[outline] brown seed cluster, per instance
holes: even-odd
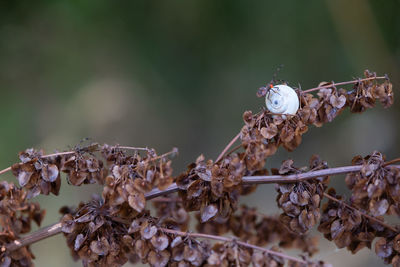
[[[251,192],[253,187],[243,186],[241,183],[246,170],[244,162],[238,154],[235,153],[224,158],[221,162],[215,163],[211,160],[206,161],[202,155],[197,158],[196,162],[188,166],[187,172],[179,176],[176,181],[177,185],[181,191],[179,192],[186,210],[191,211],[195,211],[200,210],[201,216],[201,222],[205,222],[211,219],[216,219],[220,220],[228,218],[233,211],[236,210],[239,196],[242,194]]]
[[[350,108],[351,112],[362,112],[369,108],[374,107],[376,101],[380,101],[382,105],[386,108],[390,107],[393,103],[393,92],[392,85],[387,78],[383,83],[380,84],[376,83],[376,80],[370,80],[356,83],[353,88],[354,89],[347,94],[347,103]],[[376,73],[366,70],[364,73],[365,77],[368,78],[376,77]]]
[[[103,195],[104,201],[112,207],[114,213],[122,213],[126,214],[139,213],[143,211],[145,207],[146,201],[144,194],[155,188],[162,190],[167,188],[174,180],[172,177],[172,161],[168,160],[166,156],[158,156],[154,149],[147,149],[144,157],[138,153],[132,155],[128,155],[116,147],[111,147],[104,144],[102,152],[109,165],[110,174],[105,179],[105,185],[103,191]],[[175,148],[171,153],[177,153]]]
[[[287,261],[281,257],[259,250],[254,250],[247,248],[243,248],[239,246],[234,242],[232,243],[219,243],[215,244],[212,248],[211,253],[207,260],[207,264],[204,266],[214,267],[225,266],[223,267],[234,266],[253,266],[257,267],[270,266],[284,267],[282,266],[297,267],[330,267],[330,265],[325,263],[321,261],[317,262],[311,262],[304,259],[304,263],[295,262],[290,260]],[[271,251],[278,252],[282,252],[279,248],[275,246],[271,247]]]
[[[220,243],[216,243],[212,248],[212,252],[207,261],[208,265],[211,266],[249,266],[252,262],[252,258],[251,251],[246,248],[242,248],[237,245],[233,243],[229,244],[229,243],[224,244]]]
[[[243,241],[263,247],[276,244],[281,248],[287,249],[292,248],[297,248],[311,256],[317,252],[318,252],[318,238],[298,234],[292,231],[275,216],[266,216],[258,213],[256,208],[250,208],[246,206],[242,206],[239,213],[232,216],[228,220],[199,223],[197,226],[197,230],[202,233],[210,234],[220,236],[230,232]]]
[[[285,212],[280,216],[281,221],[294,232],[301,234],[305,233],[313,227],[320,219],[320,204],[329,179],[326,177],[320,177],[312,180],[302,181],[296,183],[280,184],[276,187],[278,192],[277,201],[278,206]],[[279,170],[274,169],[272,170],[273,174],[285,175],[294,174],[298,174],[306,171],[323,169],[328,167],[327,163],[321,160],[318,156],[314,155],[311,159],[309,168],[301,168],[301,169],[294,167],[293,160],[287,160],[283,162]]]
[[[190,214],[186,211],[182,202],[180,198],[173,196],[159,200],[153,201],[153,204],[156,210],[156,214],[159,219],[159,223],[160,223],[168,228],[183,231],[187,231],[189,227]]]
[[[290,261],[286,261],[281,257],[267,253],[263,251],[256,250],[252,250],[247,248],[243,248],[239,246],[233,242],[234,243],[218,243],[213,246],[211,254],[208,258],[206,266],[215,267],[222,266],[226,267],[231,266],[256,266],[254,267],[273,266],[282,267],[286,265],[290,267],[326,267],[331,266],[321,261],[319,262],[309,262],[305,260],[306,263],[304,264],[298,262]],[[271,250],[276,252],[280,252],[280,249],[274,245]]]
[[[10,243],[15,240],[20,238],[22,234],[30,233],[32,220],[34,221],[39,227],[46,211],[40,209],[39,203],[31,203],[27,202],[27,193],[14,185],[2,180],[0,183],[0,224],[1,228],[0,241],[0,266],[8,267],[9,266],[33,266],[32,260],[34,257],[28,245],[17,250],[10,252],[6,250],[5,245]]]
[[[129,219],[116,215],[110,215],[109,208],[99,197],[85,204],[81,203],[77,209],[63,208],[62,230],[66,236],[68,245],[75,259],[80,258],[85,266],[120,266],[129,261],[133,263],[139,260],[152,266],[228,266],[239,263],[242,267],[252,263],[258,266],[268,266],[268,264],[276,264],[283,267],[285,260],[280,257],[241,246],[234,242],[217,243],[213,245],[208,241],[199,241],[189,235],[185,237],[180,237],[180,228],[176,234],[164,228],[169,227],[177,227],[177,222],[170,219],[151,217],[148,212],[139,213],[133,218]],[[286,230],[278,220],[267,217],[261,220],[251,232],[251,237],[246,242],[256,242],[264,244],[278,241],[283,248],[296,247],[311,254],[316,251],[316,240],[294,234]],[[235,216],[229,223],[234,233],[242,239],[250,234],[242,229],[240,223],[245,223],[253,218],[254,211],[244,208],[242,215]],[[156,204],[159,214],[169,212],[159,210],[163,208],[182,207],[178,202],[169,201],[168,203]],[[293,262],[289,262],[289,266],[305,266],[297,265]],[[264,236],[257,240],[257,234]],[[323,266],[322,262],[314,266]],[[272,249],[278,251],[277,247]]]
[[[400,266],[400,234],[399,234],[394,237],[387,238],[383,237],[380,238],[376,241],[375,246],[375,251],[378,257],[382,258],[386,264],[392,264],[392,266]]]
[[[107,171],[102,161],[98,159],[91,153],[84,153],[87,151],[81,151],[77,150],[74,154],[70,155],[66,155],[62,156],[61,167],[61,171],[67,174],[67,181],[71,184],[75,186],[79,186],[83,184],[92,184],[94,183],[103,184]]]
[[[98,200],[94,200],[87,204],[81,204],[75,212],[65,207],[62,212],[66,212],[62,220],[63,227],[62,229],[67,238],[67,242],[73,254],[78,258],[82,259],[84,266],[120,266],[129,261],[134,263],[139,260],[143,263],[148,263],[153,266],[165,266],[170,263],[173,266],[200,266],[206,259],[209,254],[209,244],[190,239],[183,239],[179,236],[175,236],[163,232],[159,226],[161,224],[159,220],[150,216],[148,212],[144,212],[130,220],[117,216],[110,216],[107,205]]]
[[[123,235],[126,231],[126,225],[120,222],[117,217],[110,215],[107,207],[99,197],[85,204],[82,202],[76,210],[65,207],[60,210],[64,215],[61,221],[62,225],[62,230],[66,237],[67,243],[71,250],[72,255],[74,259],[81,259],[84,266],[120,266],[127,262],[128,258],[126,254],[126,248],[122,245]]]
[[[61,181],[60,176],[61,158],[60,156],[43,158],[43,151],[36,151],[31,148],[19,153],[20,163],[12,164],[12,173],[16,176],[20,186],[24,187],[28,192],[28,198],[31,198],[41,194],[47,195],[51,193],[58,195],[60,189]]]
[[[347,185],[352,192],[351,201],[353,205],[365,211],[374,216],[381,216],[387,214],[400,216],[400,169],[390,165],[384,166],[385,156],[376,151],[372,154],[365,157],[357,156],[353,158],[352,163],[354,165],[362,165],[361,171],[347,174],[345,180]]]
[[[343,248],[345,247],[353,253],[353,254],[365,247],[371,248],[372,241],[377,236],[391,236],[393,233],[377,222],[371,221],[361,214],[358,210],[350,208],[343,204],[330,200],[323,205],[321,221],[318,230],[329,240],[334,242],[338,248]],[[341,200],[341,196],[337,196],[334,189],[329,189],[328,194],[340,200]]]

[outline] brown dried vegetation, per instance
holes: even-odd
[[[277,185],[277,189],[278,193],[277,200],[278,207],[282,208],[284,212],[280,217],[281,221],[293,231],[300,234],[306,233],[310,229],[320,220],[320,206],[323,195],[329,181],[329,177],[320,177],[315,179],[307,181],[302,181],[295,183],[283,184]],[[301,173],[307,171],[324,169],[328,167],[327,163],[325,161],[321,161],[318,156],[314,155],[311,159],[309,168],[303,168],[299,169],[293,166],[293,160],[288,160],[284,161],[280,169],[271,171],[275,174],[285,175]]]
[[[0,224],[1,228],[0,239],[0,244],[2,247],[0,251],[0,266],[30,266],[34,257],[28,245],[27,246],[10,252],[5,249],[4,245],[12,242],[20,238],[22,234],[30,233],[31,227],[31,222],[35,222],[39,227],[46,211],[40,209],[40,207],[38,203],[27,202],[27,192],[11,183],[4,181],[0,181]]]
[[[243,177],[262,176],[270,173],[264,168],[267,158],[274,155],[280,145],[291,152],[300,145],[303,135],[313,125],[319,127],[332,120],[346,108],[353,112],[362,112],[374,106],[378,100],[387,108],[393,103],[392,84],[387,80],[365,70],[365,79],[354,80],[352,90],[347,91],[333,83],[320,83],[316,96],[310,93],[315,90],[299,91],[300,108],[295,116],[274,114],[264,109],[256,115],[247,110],[243,115],[244,125],[240,132],[241,145],[215,161],[201,155],[180,175],[173,177],[171,156],[177,153],[176,149],[159,156],[154,149],[125,147],[93,144],[89,146],[47,156],[41,151],[30,149],[20,153],[20,162],[11,167],[12,173],[17,177],[20,187],[4,182],[0,184],[1,266],[31,266],[33,257],[28,245],[32,242],[13,242],[29,231],[32,220],[39,224],[44,215],[39,206],[27,201],[39,194],[58,194],[61,183],[60,172],[66,173],[68,183],[75,186],[94,183],[103,185],[102,194],[75,208],[63,207],[60,211],[63,215],[58,230],[64,233],[74,259],[80,259],[84,266],[120,266],[129,261],[147,263],[153,266],[269,266],[327,266],[322,262],[314,262],[307,258],[318,252],[318,239],[307,235],[308,231],[320,222],[318,230],[340,248],[346,247],[354,253],[365,247],[370,248],[375,237],[381,238],[375,243],[375,252],[388,263],[398,264],[400,260],[400,235],[396,228],[387,225],[383,220],[384,215],[400,215],[399,196],[399,168],[386,163],[383,155],[377,152],[364,158],[359,156],[353,159],[353,165],[360,165],[359,171],[349,173],[346,177],[346,183],[352,191],[351,199],[346,202],[332,190],[326,191],[330,179],[326,176],[277,184],[277,204],[284,212],[279,216],[266,216],[258,213],[256,208],[239,207],[239,196],[254,192],[256,184],[243,184]],[[286,160],[279,169],[271,169],[272,174],[281,177],[328,169],[328,165],[317,156],[313,156],[308,167],[296,168],[292,160]],[[284,254],[281,249],[296,248],[306,254],[298,258]],[[157,196],[166,194],[170,196],[154,200],[155,215],[146,205],[149,200]],[[197,222],[197,233],[189,233],[192,211]],[[267,93],[269,87],[261,87],[256,95],[262,97]],[[321,207],[323,197],[328,197],[329,201]],[[234,238],[225,236],[230,233]]]

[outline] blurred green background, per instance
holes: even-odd
[[[213,1],[209,0],[177,1],[80,1],[20,0],[22,1],[0,1],[0,170],[17,161],[17,152],[29,147],[42,148],[47,152],[68,149],[87,136],[100,143],[153,147],[160,153],[168,151],[175,145],[181,151],[174,164],[175,173],[179,173],[202,152],[207,157],[215,158],[242,126],[242,113],[246,110],[259,111],[264,101],[255,96],[257,88],[268,82],[279,64],[285,65],[278,77],[304,89],[314,87],[321,81],[345,81],[361,75],[366,68],[391,77],[397,95],[400,77],[400,0],[372,1],[355,0],[263,1]],[[379,106],[361,115],[345,112],[333,122],[321,128],[312,128],[304,137],[302,145],[292,154],[282,150],[267,163],[267,167],[277,167],[283,159],[291,157],[300,165],[306,164],[312,154],[317,153],[332,166],[349,164],[353,156],[379,150],[386,154],[389,159],[400,156],[399,131],[400,106],[395,96],[395,105],[387,111]],[[47,212],[44,226],[59,219],[58,208],[64,204],[75,205],[101,189],[95,186],[72,188],[64,182],[60,196],[37,197]],[[63,237],[57,236],[33,245],[37,266],[81,266],[80,262],[73,263]],[[364,249],[355,256],[344,250],[336,250],[332,244],[321,239],[321,252],[317,257],[338,266],[380,266],[384,264],[371,251]],[[257,206],[266,214],[277,213],[274,187],[270,185],[259,186],[256,193],[243,199],[249,206]],[[331,182],[345,194],[344,181],[338,177]],[[13,180],[9,173],[1,178]]]

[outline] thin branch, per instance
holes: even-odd
[[[341,204],[350,209],[354,211],[358,212],[363,216],[370,220],[380,224],[390,230],[396,233],[398,232],[398,229],[390,225],[385,223],[385,222],[378,219],[363,212],[352,206],[347,204],[343,201],[336,198],[326,193],[324,193],[324,197]]]
[[[260,184],[283,183],[291,183],[323,176],[334,175],[360,171],[362,167],[360,164],[356,166],[349,166],[333,168],[314,171],[299,174],[285,175],[256,176],[245,176],[241,179],[243,184]],[[155,198],[159,196],[166,195],[175,192],[179,190],[176,184],[174,183],[164,190],[154,189],[145,195],[146,199],[151,199]],[[400,166],[395,165],[395,166],[400,168]]]
[[[145,196],[146,200],[149,200],[155,198],[159,196],[167,195],[178,191],[179,189],[176,184],[177,183],[172,183],[168,188],[164,190],[160,190],[156,188],[150,191],[149,193],[145,194]]]
[[[334,83],[328,85],[322,86],[317,87],[302,91],[302,93],[307,93],[320,90],[320,89],[329,88],[342,85],[353,84],[359,82],[371,80],[386,79],[388,78],[384,76],[379,76],[381,77],[372,77],[368,78],[360,79],[349,81],[344,82]]]
[[[60,222],[40,229],[25,236],[6,245],[5,244],[5,249],[9,251],[13,251],[23,247],[42,240],[47,238],[58,234],[61,233],[62,226]],[[4,247],[0,248],[3,252],[4,248]]]
[[[258,184],[281,183],[292,183],[324,176],[337,175],[347,173],[356,172],[360,171],[362,167],[360,164],[356,166],[348,166],[332,168],[325,169],[303,173],[298,174],[284,175],[257,176],[245,176],[242,180],[243,184]],[[396,167],[400,167],[396,165]]]
[[[244,146],[244,144],[242,143],[238,145],[233,148],[224,155],[227,156],[236,151],[240,148]]]
[[[162,228],[158,228],[163,232],[175,235],[183,236],[187,237],[202,238],[215,240],[225,242],[232,242],[244,247],[262,251],[267,253],[268,254],[280,257],[281,258],[296,262],[303,264],[307,264],[307,262],[302,259],[297,258],[278,252],[257,246],[232,238],[225,237],[206,234],[201,233],[197,233],[183,232],[170,229]]]
[[[238,140],[240,136],[240,131],[228,144],[224,149],[219,155],[216,160],[216,162],[218,162],[222,159],[224,155],[233,144]]]
[[[382,166],[385,167],[389,165],[391,165],[395,163],[399,163],[400,162],[400,158],[396,158],[396,159],[391,160],[384,163]]]
[[[119,149],[132,150],[138,150],[147,151],[150,150],[146,147],[147,148],[142,147],[138,147],[124,146],[117,146],[115,147]]]
[[[5,173],[11,170],[11,167],[9,167],[0,171],[0,175]]]
[[[170,151],[156,157],[149,159],[152,161],[167,157],[169,155],[173,155],[178,153],[178,149],[176,147],[174,148]]]
[[[66,155],[74,154],[77,152],[75,151],[68,151],[64,152],[59,152],[51,154],[41,156],[41,158],[47,158],[55,156],[59,156]]]
[[[152,200],[153,204],[154,202],[169,203],[182,202],[182,199],[180,198],[175,198],[161,197],[157,197]]]

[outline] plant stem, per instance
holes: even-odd
[[[0,175],[7,172],[11,170],[11,167],[9,167],[0,171]]]
[[[216,160],[215,162],[219,162],[223,157],[224,155],[233,144],[238,140],[240,136],[240,131],[229,143],[219,155]]]
[[[330,85],[321,86],[309,89],[302,91],[302,93],[307,93],[320,90],[320,89],[329,88],[341,85],[353,84],[359,82],[371,80],[386,79],[388,78],[384,76],[379,76],[381,77],[373,77],[361,79],[354,80],[350,81],[336,83],[328,84]]]
[[[18,240],[14,240],[14,241],[2,247],[1,250],[3,252],[4,248],[9,251],[13,251],[23,247],[42,240],[47,238],[58,234],[61,233],[62,226],[60,222],[59,222],[52,225],[42,228],[23,237]]]
[[[150,150],[148,148],[138,147],[122,146],[118,146],[116,147],[120,149],[131,150],[139,150],[146,151]]]
[[[387,165],[391,165],[395,163],[399,163],[400,162],[400,158],[396,158],[396,159],[391,160],[384,163],[383,166],[384,167],[389,166]]]
[[[65,152],[59,152],[51,154],[41,156],[41,158],[47,158],[51,157],[56,156],[68,155],[76,153],[76,151],[67,151]]]
[[[158,197],[152,200],[153,203],[156,202],[166,203],[171,202],[171,203],[182,202],[182,199],[180,198],[174,198],[162,197]]]
[[[225,237],[206,234],[201,233],[197,233],[183,232],[170,229],[162,228],[158,228],[163,232],[175,235],[183,236],[187,237],[202,238],[216,240],[224,242],[232,242],[244,247],[262,251],[267,253],[268,254],[280,257],[285,259],[303,264],[307,264],[307,262],[301,259],[296,258],[285,254],[257,246],[241,241],[231,238]]]

